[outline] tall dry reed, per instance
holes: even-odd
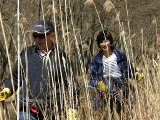
[[[94,49],[97,45],[93,44],[93,49],[88,49],[93,53],[91,57],[85,56],[83,52],[84,48],[83,39],[84,37],[82,33],[84,29],[87,29],[87,24],[82,22],[82,26],[86,26],[82,29],[77,26],[77,22],[75,18],[75,11],[73,11],[73,0],[57,0],[58,4],[52,1],[47,12],[45,12],[45,2],[47,1],[40,0],[40,7],[41,19],[45,19],[46,13],[52,16],[52,21],[55,27],[55,31],[56,37],[54,41],[58,48],[62,47],[68,55],[69,63],[73,65],[68,71],[69,89],[68,94],[65,90],[63,85],[63,81],[58,81],[62,84],[61,89],[60,99],[61,103],[62,103],[60,107],[62,111],[61,116],[58,109],[56,93],[56,89],[51,90],[52,97],[50,101],[51,104],[45,104],[41,107],[45,120],[50,119],[54,111],[55,117],[57,120],[61,117],[64,119],[66,118],[65,113],[67,113],[69,107],[75,108],[76,107],[78,111],[77,119],[95,120],[104,119],[110,120],[113,119],[118,120],[139,119],[137,120],[149,119],[158,120],[160,116],[160,106],[159,104],[160,100],[159,85],[160,71],[159,66],[160,64],[158,47],[159,41],[159,35],[157,29],[158,26],[156,21],[153,22],[155,26],[156,36],[156,42],[151,44],[157,45],[152,54],[148,49],[154,49],[147,47],[147,42],[144,38],[144,32],[142,27],[141,36],[137,36],[139,41],[134,42],[134,38],[136,34],[131,35],[131,30],[129,18],[129,12],[127,4],[127,0],[125,0],[126,7],[127,21],[127,26],[125,26],[120,17],[121,17],[120,13],[113,4],[111,0],[106,0],[103,5],[103,10],[109,14],[111,11],[116,17],[112,20],[118,22],[119,38],[120,47],[126,52],[128,57],[143,75],[143,80],[139,82],[132,80],[129,81],[135,88],[135,99],[136,97],[135,105],[131,111],[126,104],[125,110],[122,112],[120,118],[116,113],[112,114],[109,109],[109,103],[100,110],[94,111],[93,107],[92,94],[92,89],[86,87],[89,82],[89,74],[86,72],[88,68],[86,66],[88,60],[86,59],[91,59],[97,53],[98,49]],[[17,0],[17,18],[16,22],[17,26],[17,37],[16,41],[15,48],[17,48],[18,64],[19,68],[21,65],[20,57],[21,45],[22,43],[20,42],[21,36],[21,28],[24,34],[22,39],[26,39],[25,36],[29,34],[23,31],[24,28],[22,27],[24,23],[20,24],[20,9],[19,9],[21,1]],[[98,31],[104,29],[104,24],[101,19],[98,6],[94,0],[87,0],[84,4],[85,7],[91,7],[95,10],[96,18],[100,27],[95,30]],[[0,20],[4,43],[8,60],[8,65],[9,69],[8,74],[10,74],[12,70],[11,61],[7,40],[4,28],[3,17],[0,13]],[[74,94],[74,89],[79,90],[79,87],[73,85],[73,77],[74,75],[72,69],[75,69],[76,76],[79,81],[81,89],[79,98],[75,98],[80,101],[80,105],[78,108],[73,104]],[[16,112],[18,119],[19,117],[19,91],[17,91],[17,97],[14,99],[17,101]],[[46,56],[44,60],[44,64],[50,64],[50,70],[52,70],[52,65],[50,62],[49,56]],[[11,114],[1,117],[1,119],[12,119]],[[28,77],[26,74],[25,79],[25,83],[28,87]],[[55,83],[53,82],[47,86],[55,88]],[[1,113],[6,114],[6,110],[1,108]],[[28,46],[27,42],[23,43],[24,48]],[[137,51],[132,49],[136,46],[136,43],[139,48],[137,47]],[[29,106],[27,101],[24,105]],[[18,75],[19,75],[18,79],[20,79],[20,70]],[[52,75],[52,81],[55,79]],[[28,98],[28,93],[25,97]],[[68,62],[64,60],[63,63]],[[20,81],[18,85],[20,87]],[[29,91],[29,88],[26,89]],[[27,55],[26,58],[27,61]],[[63,74],[60,75],[63,76]],[[65,106],[65,108],[62,107]]]

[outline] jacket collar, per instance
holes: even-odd
[[[116,48],[113,48],[113,51],[117,57],[117,62],[124,58],[124,53]]]
[[[34,51],[37,52],[39,51],[39,49],[37,45],[35,43],[34,47]],[[51,50],[52,51],[54,51],[56,47],[53,43],[53,46]]]
[[[124,56],[122,54],[117,48],[111,47],[111,48],[113,52],[117,57],[117,62],[123,58]],[[95,57],[95,61],[98,63],[103,64],[102,59],[103,55],[103,51],[101,49],[99,52]]]
[[[99,52],[95,57],[95,61],[98,63],[102,64],[103,51],[101,49]]]

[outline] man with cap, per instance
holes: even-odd
[[[67,82],[68,75],[68,71],[72,71],[71,70],[67,61],[65,52],[60,49],[53,44],[53,41],[55,37],[54,28],[53,24],[47,20],[42,20],[35,22],[32,28],[32,35],[35,45],[30,46],[26,48],[21,52],[20,57],[20,64],[18,67],[18,59],[14,66],[12,73],[7,81],[6,80],[5,87],[0,92],[0,101],[3,101],[18,90],[19,92],[19,103],[20,107],[19,118],[21,120],[28,119],[32,120],[40,119],[38,120],[45,119],[50,119],[46,117],[56,113],[55,118],[56,120],[60,116],[59,109],[64,110],[64,104],[66,99],[65,97],[65,91],[68,90],[68,80]],[[72,79],[72,85],[76,84],[73,77]],[[46,113],[46,109],[42,109],[45,108],[50,109]]]

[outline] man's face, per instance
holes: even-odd
[[[54,35],[54,33],[38,34],[40,33],[32,33],[33,40],[34,40],[37,45],[39,49],[44,49],[44,50],[48,47],[52,46],[52,42]]]

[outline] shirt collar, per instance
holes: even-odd
[[[36,53],[39,52],[39,49],[36,44],[34,50]],[[52,49],[47,52],[52,51],[57,47],[54,45],[54,44],[53,45]]]

